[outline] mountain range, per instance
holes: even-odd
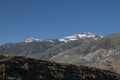
[[[89,32],[84,32],[86,33],[75,34],[71,36],[64,37],[59,39],[49,39],[45,40],[33,38],[30,38],[22,42],[14,43],[7,43],[3,45],[0,46],[0,54],[5,55],[14,55],[25,56],[34,58],[39,59],[54,61],[61,63],[66,63],[78,65],[84,65],[93,67],[97,67],[98,68],[110,70],[115,72],[120,73],[120,68],[119,70],[120,62],[120,33],[111,34],[104,36],[100,36],[93,34]]]

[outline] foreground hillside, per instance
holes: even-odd
[[[78,67],[78,66],[66,64],[60,64],[52,62],[45,61],[41,60],[38,60],[30,58],[18,56],[15,57],[11,56],[7,56],[9,57],[3,56],[1,54],[0,59],[0,80],[120,80],[120,76],[119,76],[115,73],[109,71],[103,70],[98,69],[89,67],[81,66]]]

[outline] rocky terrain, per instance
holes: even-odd
[[[120,75],[117,74],[113,72],[105,70],[97,69],[97,68],[82,66],[83,65],[79,66],[78,66],[67,64],[59,64],[54,62],[50,62],[41,60],[38,60],[26,57],[18,56],[5,56],[1,55],[0,58],[0,80],[120,80]]]
[[[120,61],[119,63],[120,59],[120,34],[110,34],[112,35],[108,35],[103,38],[98,40],[97,42],[93,42],[88,44],[81,45],[77,47],[71,49],[61,53],[51,58],[51,60],[53,60],[59,62],[66,62],[74,64],[83,64],[88,66],[92,66],[104,69],[107,69],[120,73],[120,69],[118,68]]]
[[[110,70],[115,72],[120,73],[120,67],[119,69],[120,63],[120,33],[110,34],[102,37],[88,32],[84,32],[86,33],[77,34],[58,39],[52,39],[44,40],[31,38],[24,41],[25,42],[13,43],[8,43],[0,46],[0,54],[5,55],[20,55],[34,58],[39,59],[55,61],[61,63],[66,63],[78,65],[83,65],[95,67],[102,69],[105,69]]]
[[[57,39],[52,39],[44,40],[32,38],[30,38],[22,42],[14,43],[7,43],[3,45],[0,46],[0,54],[4,54],[5,55],[9,54],[20,55],[29,56],[37,58],[45,59],[47,60],[56,55],[67,50],[71,50],[69,49],[79,46],[83,44],[87,44],[91,42],[95,42],[100,38],[102,37],[100,36],[98,36],[94,34],[88,32],[84,32],[86,33],[76,34],[72,36],[68,36],[63,38]]]

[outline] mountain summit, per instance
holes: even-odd
[[[102,36],[99,36],[89,32],[83,32],[85,33],[75,34],[74,35],[65,37],[58,39],[57,40],[61,42],[68,42],[75,41],[81,39],[86,39],[90,38],[96,40],[100,38],[102,38]],[[37,38],[32,38],[34,37],[30,38],[29,38],[24,41],[27,43],[36,42],[43,41],[54,42],[53,39],[46,40],[42,40]]]
[[[100,36],[93,34],[89,32],[85,32],[80,34],[74,34],[76,35],[65,37],[58,40],[60,41],[67,42],[74,41],[80,39],[93,38],[95,40],[99,39],[97,38],[102,38],[102,36]]]

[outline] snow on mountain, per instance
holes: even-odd
[[[29,38],[25,40],[26,43],[37,42],[42,41],[49,42],[53,43],[55,41],[51,40],[43,40],[36,38]]]
[[[33,38],[29,38],[24,41],[27,43],[36,42],[39,41],[43,41],[41,39]]]
[[[44,40],[44,41],[53,43],[55,41],[51,40]]]
[[[65,42],[74,41],[78,39],[76,36],[70,36],[66,37],[59,39],[59,41]]]
[[[93,39],[96,35],[89,32],[84,32],[86,33],[79,34],[75,36],[79,36],[79,38],[92,37]]]
[[[84,32],[86,33],[76,34],[75,35],[66,37],[59,39],[59,41],[66,42],[74,41],[79,39],[92,38],[95,40],[99,39],[97,38],[102,38],[102,36],[98,36],[89,32]]]
[[[98,36],[89,32],[83,32],[85,33],[78,34],[72,35],[74,36],[69,36],[62,38],[58,39],[58,41],[63,42],[67,42],[74,41],[80,39],[93,38],[95,40],[97,40],[99,38],[103,38],[103,36]],[[35,38],[30,38],[24,41],[27,43],[36,42],[38,41],[41,41],[54,42],[53,40],[43,40]]]

